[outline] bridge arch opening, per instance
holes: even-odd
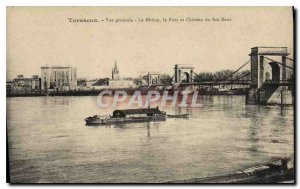
[[[184,73],[184,77],[182,81],[182,83],[189,83],[190,79],[190,74],[186,72],[182,72]]]
[[[280,79],[280,66],[275,62],[270,62],[269,64],[271,67],[272,71],[272,75],[271,80],[274,81],[279,81]]]

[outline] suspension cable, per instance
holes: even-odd
[[[294,68],[286,65],[280,62],[274,60],[267,57],[264,57],[264,58],[276,63],[277,63],[288,68],[293,69],[294,69]]]
[[[230,81],[236,81],[241,79],[251,74],[251,72],[247,73],[240,77],[233,80]]]
[[[291,58],[287,57],[286,58],[294,62],[295,61]]]
[[[223,81],[230,77],[236,73],[240,70],[250,62],[250,60],[249,60],[245,63],[235,71],[231,74],[230,74],[224,78],[218,81]]]

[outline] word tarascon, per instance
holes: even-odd
[[[93,22],[99,22],[99,20],[95,18],[68,18],[68,21],[71,22],[84,22],[88,23]]]

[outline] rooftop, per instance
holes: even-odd
[[[45,65],[47,66],[41,66],[41,69],[47,69],[51,68],[56,69],[63,69],[74,68],[71,66],[61,66],[57,65],[55,66],[51,65],[53,66],[49,66]]]
[[[141,109],[132,109],[116,110],[114,111],[113,114],[114,117],[125,117],[126,115],[141,114],[161,114],[161,111],[159,109],[155,108],[143,108]]]

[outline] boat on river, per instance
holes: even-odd
[[[102,125],[121,124],[125,123],[146,122],[151,122],[166,121],[166,114],[164,111],[160,111],[158,107],[157,108],[153,108],[133,109],[129,109],[117,110],[113,111],[113,115],[111,116],[105,116],[97,115],[89,117],[85,119],[86,123],[86,125]]]

